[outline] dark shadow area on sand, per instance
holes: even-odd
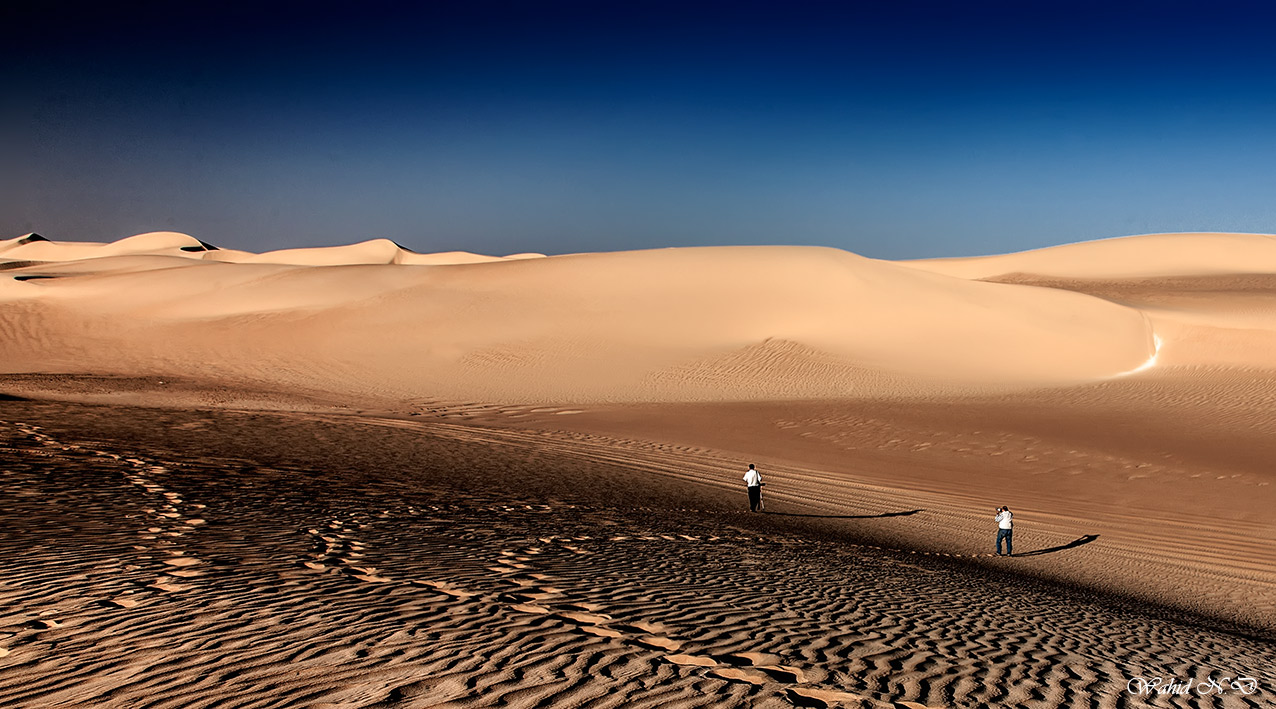
[[[1092,542],[1100,537],[1096,534],[1089,534],[1081,537],[1066,544],[1022,553],[1014,554],[1014,556],[1019,557],[1035,556],[1062,551],[1078,547]]]
[[[926,511],[923,509],[917,509],[906,511],[890,512],[874,515],[832,515],[810,514],[775,512],[765,512],[765,514],[772,516],[808,518],[837,519],[872,519],[896,517],[910,516]]]

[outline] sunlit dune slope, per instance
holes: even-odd
[[[1272,353],[1276,351],[1276,236],[1260,234],[1184,233],[1146,235],[1086,242],[1000,256],[903,262],[908,266],[951,276],[1082,292],[1141,310],[1147,315],[1164,346],[1157,361],[1161,366],[1216,367],[1269,370],[1276,366]]]
[[[1153,354],[1153,335],[1143,313],[1080,293],[959,279],[831,249],[803,247],[716,247],[477,261],[451,254],[415,266],[432,260],[382,240],[340,247],[248,256],[213,250],[190,237],[166,233],[140,236],[107,245],[2,242],[0,258],[10,262],[0,287],[0,361],[6,372],[67,372],[188,376],[395,397],[456,396],[517,400],[693,400],[837,396],[888,388],[923,392],[940,387],[1011,387],[1087,381],[1139,368]]]
[[[463,252],[420,254],[410,251],[387,239],[375,239],[353,244],[331,247],[302,248],[273,251],[260,254],[230,249],[220,249],[188,235],[174,232],[151,232],[108,243],[80,242],[54,242],[35,234],[0,241],[0,259],[7,261],[27,260],[53,262],[83,260],[123,255],[163,255],[235,263],[259,263],[312,266],[376,264],[450,265],[543,257],[530,253],[496,257]]]
[[[977,279],[1019,274],[1068,278],[1113,279],[1169,276],[1262,273],[1276,273],[1276,236],[1263,234],[1207,233],[1173,233],[1133,236],[1076,243],[1016,253],[980,257],[932,259],[900,262],[911,267],[962,278]]]

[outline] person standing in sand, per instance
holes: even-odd
[[[762,483],[760,475],[756,469],[754,464],[751,463],[743,478],[746,484],[751,512],[757,512],[761,503],[761,489]]]
[[[998,508],[995,520],[998,524],[998,531],[996,545],[996,552],[998,556],[1002,555],[1001,549],[1003,540],[1004,539],[1006,547],[1006,555],[1013,556],[1012,547],[1012,535],[1013,531],[1012,514],[1008,507],[1003,506]]]

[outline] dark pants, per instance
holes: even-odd
[[[760,486],[747,486],[750,508],[751,511],[757,511],[761,501],[761,493]]]
[[[1006,550],[1006,554],[1013,554],[1012,549],[1012,529],[999,529],[998,532],[996,546],[996,552],[999,556],[1001,553],[1002,541],[1005,540]]]

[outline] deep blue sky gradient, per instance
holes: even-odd
[[[91,9],[57,2],[0,11],[5,40],[0,238],[36,231],[56,240],[110,240],[145,231],[173,228],[219,245],[256,251],[387,237],[417,251],[566,252],[719,244],[819,244],[886,259],[993,253],[1160,230],[1276,231],[1276,12],[1265,3],[909,2],[822,3],[500,2],[425,3],[268,2],[229,8],[152,1]]]

